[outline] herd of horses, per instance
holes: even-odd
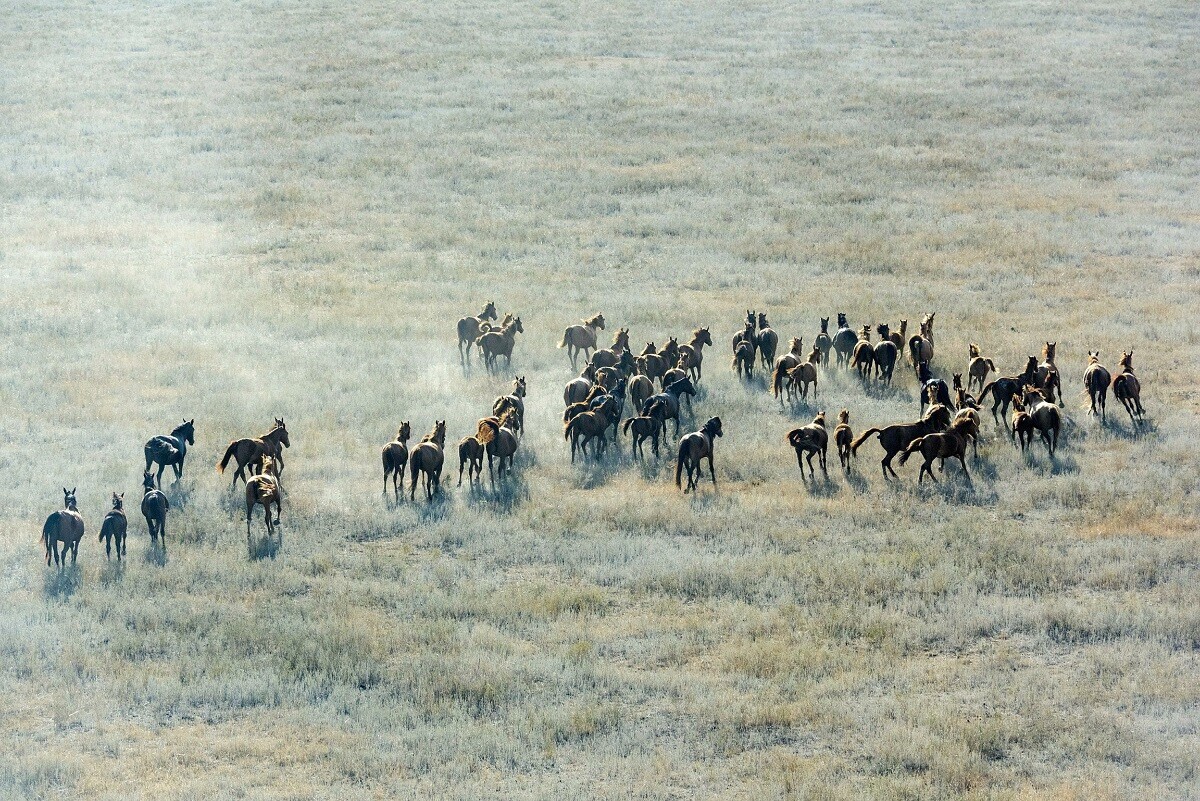
[[[748,309],[742,327],[731,337],[732,369],[739,378],[750,381],[757,368],[770,373],[769,389],[781,405],[816,399],[818,380],[829,369],[854,370],[864,385],[892,386],[896,366],[907,357],[919,387],[919,419],[868,429],[855,438],[848,409],[840,410],[833,437],[841,468],[848,474],[860,447],[875,437],[883,450],[881,469],[884,478],[900,478],[891,464],[898,455],[901,466],[913,455],[922,456],[918,484],[928,475],[934,482],[933,461],[957,460],[968,482],[967,447],[977,456],[985,402],[991,397],[990,416],[1023,452],[1038,434],[1053,459],[1063,424],[1063,391],[1054,342],[1046,342],[1040,358],[1029,356],[1022,372],[987,379],[999,370],[972,342],[965,373],[952,373],[952,386],[933,374],[935,313],[925,314],[917,333],[906,340],[907,321],[873,326],[879,341],[871,342],[872,325],[853,328],[841,312],[833,335],[824,317],[808,352],[801,337],[790,338],[788,351],[776,357],[780,339],[765,315]],[[627,327],[618,329],[609,348],[600,347],[599,338],[607,323],[602,313],[566,328],[558,348],[565,348],[574,371],[581,355],[585,366],[564,388],[563,435],[574,463],[577,456],[599,460],[623,432],[630,439],[632,459],[644,459],[646,441],[658,459],[669,422],[678,441],[674,483],[685,492],[697,489],[705,459],[714,488],[717,482],[713,460],[715,443],[724,433],[720,416],[709,417],[698,430],[680,436],[682,413],[694,416],[692,405],[702,378],[705,348],[714,346],[709,327],[696,328],[684,342],[671,336],[662,346],[650,341],[635,356]],[[267,537],[274,536],[282,515],[284,452],[291,445],[284,419],[278,417],[264,434],[230,441],[216,469],[222,473],[233,464],[231,491],[244,482],[248,543],[255,506],[263,506]],[[492,487],[511,474],[525,428],[526,380],[516,376],[510,392],[495,399],[490,411],[458,445],[458,485],[480,486],[485,458]],[[407,470],[410,502],[420,481],[427,501],[441,491],[448,422],[441,419],[410,449],[411,424],[402,421],[395,438],[381,448],[384,492],[400,502]],[[169,502],[160,485],[168,466],[180,481],[189,447],[195,444],[195,420],[185,420],[168,435],[155,436],[145,443],[141,509],[154,547],[165,549]],[[520,318],[507,313],[499,323],[495,304],[489,301],[478,315],[461,318],[457,326],[460,360],[467,363],[475,346],[489,371],[511,363],[515,335],[525,332]],[[1123,353],[1115,376],[1101,364],[1099,352],[1089,352],[1082,382],[1090,400],[1089,414],[1106,417],[1107,393],[1111,390],[1137,426],[1145,418],[1131,350]],[[63,508],[47,517],[41,535],[47,565],[75,563],[85,527],[73,490],[63,488]],[[786,432],[785,441],[794,449],[802,480],[815,479],[814,458],[826,477],[829,437],[824,410],[809,423]],[[121,493],[115,493],[98,535],[108,555],[123,559],[128,526]]]

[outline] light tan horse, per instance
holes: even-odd
[[[814,399],[817,394],[817,365],[821,362],[822,355],[818,347],[814,346],[809,355],[808,361],[800,364],[795,367],[788,373],[789,379],[787,395],[790,401],[796,393],[806,401],[808,396],[808,386],[812,385]]]
[[[265,456],[263,462],[263,471],[246,481],[246,510],[247,542],[251,540],[251,522],[253,509],[257,505],[263,506],[265,522],[268,537],[274,536],[275,526],[281,522],[281,506],[282,492],[279,485],[276,462],[269,456]],[[276,516],[272,520],[271,509],[272,504],[276,509]]]
[[[1085,371],[1083,381],[1085,389],[1088,393],[1090,401],[1090,409],[1089,414],[1096,415],[1098,405],[1100,417],[1105,421],[1106,399],[1111,381],[1111,373],[1099,361],[1099,351],[1094,352],[1088,351],[1088,365]]]
[[[680,346],[680,360],[686,360],[685,368],[694,382],[701,380],[703,356],[703,349],[705,345],[712,346],[713,342],[709,328],[703,327],[695,330],[689,343]]]
[[[457,324],[458,347],[460,354],[460,361],[464,360],[464,343],[466,344],[465,359],[469,363],[471,348],[481,334],[488,330],[487,320],[497,320],[497,311],[493,301],[488,301],[478,316],[470,317],[465,317],[459,320]]]
[[[982,356],[978,346],[974,343],[969,343],[969,352],[968,379],[967,385],[968,389],[977,384],[980,391],[982,391],[988,375],[996,370],[992,360]]]
[[[630,399],[633,403],[636,410],[640,414],[646,401],[654,394],[655,390],[653,381],[647,375],[635,375],[630,381],[628,387]]]
[[[67,490],[64,486],[64,508],[49,515],[44,524],[41,539],[45,547],[46,566],[50,566],[52,555],[54,564],[61,568],[65,568],[67,552],[71,552],[72,564],[76,562],[79,544],[85,532],[84,520],[77,510],[76,489]],[[61,560],[58,545],[61,541],[63,545]]]
[[[408,458],[408,451],[407,442],[411,435],[411,429],[408,421],[403,421],[400,425],[396,438],[383,447],[382,452],[384,491],[385,497],[389,478],[391,477],[395,500],[399,501],[399,487],[404,485],[404,473]]]
[[[223,473],[232,458],[237,466],[230,489],[236,488],[236,482],[240,477],[245,483],[246,479],[245,471],[248,466],[252,468],[250,473],[261,472],[262,458],[269,456],[276,460],[278,469],[282,473],[282,448],[290,447],[290,440],[283,418],[276,418],[274,426],[266,433],[256,438],[245,438],[233,441],[229,444],[217,469],[217,473]]]
[[[653,380],[661,380],[671,365],[662,355],[658,353],[654,343],[648,342],[640,355],[636,357],[636,372]]]
[[[849,413],[847,409],[842,409],[839,413],[839,421],[834,433],[834,439],[841,465],[846,473],[850,473],[850,461],[852,457],[851,444],[853,440],[853,433],[849,421]]]
[[[409,459],[410,483],[410,501],[415,499],[415,490],[420,474],[427,499],[431,502],[435,491],[440,493],[440,480],[444,462],[444,447],[446,436],[446,421],[436,421],[434,428],[412,449]]]
[[[488,417],[479,421],[476,438],[484,443],[488,460],[489,474],[492,486],[495,486],[496,472],[503,478],[506,472],[511,473],[518,442],[515,427],[515,415],[511,410],[498,417]],[[498,468],[493,473],[493,462],[499,460]]]
[[[524,332],[521,317],[515,317],[512,321],[496,330],[485,332],[476,341],[487,369],[494,369],[499,356],[504,356],[506,360],[506,367],[511,366],[511,357],[515,341],[516,334]]]
[[[708,458],[712,483],[716,488],[715,471],[713,458],[715,439],[724,435],[720,417],[712,417],[698,431],[687,434],[680,440],[675,475],[675,484],[686,492],[693,489],[698,489],[698,480],[702,475],[702,460]],[[686,467],[687,473],[687,487],[683,489],[681,480],[683,471]]]
[[[578,369],[576,363],[577,355],[582,351],[586,360],[590,358],[591,352],[597,347],[597,332],[605,328],[605,322],[603,314],[597,314],[591,318],[584,320],[582,325],[573,325],[565,329],[562,341],[557,347],[567,349],[573,369]]]
[[[803,350],[803,341],[801,337],[795,337],[791,339],[789,352],[779,357],[775,363],[772,374],[772,389],[774,397],[782,401],[782,393],[784,389],[784,383],[788,373],[792,369],[802,363],[804,357]]]
[[[1121,402],[1135,424],[1139,419],[1144,419],[1145,410],[1140,401],[1140,383],[1134,373],[1132,361],[1133,355],[1133,349],[1128,352],[1124,352],[1119,364],[1123,371],[1112,379],[1112,387],[1114,395]]]
[[[795,450],[802,480],[804,480],[804,458],[806,454],[810,475],[815,481],[815,473],[812,462],[813,456],[818,456],[824,475],[828,478],[827,463],[828,434],[826,429],[825,412],[821,410],[810,424],[791,430],[786,436],[786,440]]]
[[[908,350],[915,374],[919,377],[919,365],[923,362],[931,362],[934,354],[934,344],[933,333],[935,312],[926,314],[920,325],[920,333],[910,338],[908,342]]]
[[[732,366],[739,378],[752,379],[755,362],[755,343],[749,339],[744,339],[735,346],[734,355],[732,361]]]

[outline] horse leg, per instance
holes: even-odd
[[[828,479],[827,464],[827,447],[821,450],[819,454],[820,458],[819,461],[826,479]]]
[[[120,561],[126,553],[126,533],[122,533],[118,535],[117,542],[117,548],[118,560]]]
[[[973,483],[965,462],[964,454],[957,454],[960,461],[964,475],[969,483]]]
[[[415,490],[420,472],[420,466],[414,465],[411,475],[410,484],[410,501],[415,501]]]

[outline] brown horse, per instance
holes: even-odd
[[[636,375],[630,380],[628,388],[630,397],[634,405],[634,407],[640,414],[646,401],[653,395],[655,390],[653,382],[650,378],[645,375]]]
[[[511,365],[511,357],[515,341],[516,334],[524,332],[521,317],[517,317],[498,330],[494,330],[483,333],[476,341],[487,369],[494,369],[498,356],[504,356],[506,360],[506,367]]]
[[[898,331],[889,331],[888,338],[895,345],[897,352],[897,359],[900,353],[905,349],[907,326],[908,321],[903,318],[900,322]]]
[[[680,355],[680,345],[676,337],[669,337],[667,342],[658,350],[658,354],[664,358],[668,366],[674,365],[678,363]]]
[[[1037,366],[1036,383],[1039,388],[1045,390],[1048,401],[1054,403],[1057,391],[1059,407],[1064,406],[1064,400],[1062,396],[1061,376],[1054,362],[1056,346],[1056,342],[1047,341],[1044,346],[1042,354],[1043,362]]]
[[[858,335],[849,326],[846,314],[842,312],[837,313],[838,321],[838,328],[833,337],[832,346],[836,353],[836,363],[839,368],[844,365],[849,366],[853,351],[859,340]]]
[[[408,457],[408,451],[407,442],[411,435],[411,429],[408,421],[403,421],[400,425],[396,438],[383,447],[382,454],[384,491],[385,497],[389,478],[391,477],[395,501],[399,500],[399,487],[404,485],[404,473]]]
[[[829,317],[822,317],[820,323],[820,332],[815,339],[815,344],[821,354],[822,364],[828,364],[828,354],[833,346],[833,342],[828,332]]]
[[[165,540],[167,516],[169,509],[169,502],[165,494],[155,488],[155,479],[151,473],[144,473],[143,483],[144,493],[141,503],[141,512],[146,520],[152,545],[158,544],[160,537],[163,550],[167,550]],[[264,457],[264,462],[270,457]]]
[[[849,413],[847,409],[842,409],[839,413],[839,422],[835,429],[834,436],[835,445],[837,449],[840,463],[846,473],[850,473],[850,460],[852,456],[851,445],[853,438],[853,433],[849,423]]]
[[[236,461],[237,468],[231,484],[231,489],[235,488],[238,477],[246,482],[245,470],[247,466],[251,467],[251,473],[261,472],[262,459],[266,456],[271,456],[277,463],[277,468],[281,473],[283,468],[282,448],[290,447],[290,440],[283,418],[276,418],[274,426],[266,433],[257,438],[244,438],[231,442],[227,448],[222,459],[217,468],[217,473],[223,473],[232,458]]]
[[[666,437],[665,426],[665,421],[660,417],[639,416],[626,419],[623,425],[624,433],[631,437],[632,447],[632,458],[644,458],[643,444],[646,439],[650,439],[652,444],[652,452],[655,458],[659,458],[659,446],[660,438]]]
[[[861,379],[865,382],[870,377],[874,364],[874,350],[870,340],[870,326],[864,325],[859,333],[859,339],[852,352],[851,359],[851,366],[858,371]]]
[[[410,501],[415,499],[415,490],[420,474],[427,500],[432,501],[435,492],[440,492],[440,480],[444,462],[444,447],[446,436],[446,421],[435,421],[435,427],[412,450],[409,457],[410,487]]]
[[[1090,401],[1090,409],[1089,414],[1096,415],[1098,405],[1100,417],[1105,421],[1106,399],[1111,379],[1111,373],[1099,361],[1099,351],[1094,352],[1088,351],[1088,365],[1085,371],[1083,381],[1085,389],[1088,393]]]
[[[772,368],[779,340],[779,336],[770,326],[764,313],[758,313],[758,332],[755,339],[755,344],[760,356],[762,366],[765,371]]]
[[[704,345],[712,346],[713,342],[709,328],[705,327],[695,330],[689,343],[680,346],[680,359],[686,359],[686,367],[693,381],[699,382],[702,372],[703,350]]]
[[[653,380],[661,380],[671,365],[662,355],[658,354],[654,343],[649,342],[638,357],[636,357],[636,372]]]
[[[569,440],[571,444],[571,460],[574,464],[577,449],[581,451],[586,459],[588,444],[595,440],[599,440],[593,449],[593,456],[598,460],[603,453],[606,443],[605,430],[617,420],[616,399],[609,395],[605,395],[596,406],[575,415],[564,425],[564,439]]]
[[[116,540],[116,550],[118,561],[122,560],[126,552],[126,537],[128,524],[126,515],[123,509],[123,493],[119,494],[114,492],[112,496],[113,509],[108,512],[103,520],[98,540],[105,543],[106,558],[111,558],[113,540]]]
[[[856,456],[857,450],[869,437],[877,434],[885,455],[881,463],[883,474],[887,480],[889,471],[893,477],[899,478],[891,466],[891,461],[895,456],[919,437],[945,430],[951,424],[951,413],[948,407],[939,404],[931,407],[922,419],[914,423],[889,425],[883,428],[872,427],[862,434],[851,444],[851,453]]]
[[[460,354],[460,361],[464,360],[464,343],[466,344],[465,359],[469,363],[472,344],[476,342],[481,334],[488,330],[487,320],[497,320],[497,311],[493,301],[488,301],[478,316],[470,317],[465,317],[459,320],[457,324],[458,347]]]
[[[1013,398],[1019,395],[1027,384],[1035,384],[1037,363],[1036,357],[1029,355],[1025,370],[1021,375],[1002,377],[988,383],[981,391],[977,400],[981,405],[990,392],[993,396],[993,403],[991,411],[997,426],[1001,425],[1000,420],[996,415],[999,407],[1002,415],[1007,415],[1009,406]]]
[[[458,481],[457,486],[461,486],[465,466],[467,472],[468,482],[473,487],[476,481],[481,479],[482,465],[486,450],[484,443],[479,440],[478,434],[465,437],[458,443],[459,466]]]
[[[263,471],[251,477],[246,483],[246,509],[247,543],[251,538],[251,522],[253,509],[257,505],[263,506],[267,537],[273,536],[277,525],[281,522],[282,491],[278,479],[277,466],[272,457],[266,456],[263,460]],[[276,513],[272,519],[271,505],[275,505]]]
[[[502,479],[506,472],[511,473],[518,441],[515,425],[515,414],[509,410],[499,417],[488,417],[479,421],[476,438],[484,443],[488,460],[489,474],[492,486],[495,486],[496,471]],[[493,467],[495,459],[499,460],[498,468],[493,473]]]
[[[790,348],[789,352],[781,356],[776,360],[772,374],[772,389],[774,397],[782,401],[781,395],[784,389],[784,383],[789,371],[803,362],[803,343],[802,338],[792,338],[790,342]]]
[[[564,389],[564,402],[567,406],[583,400],[591,390],[595,380],[596,374],[595,369],[589,362],[580,376],[567,383]]]
[[[934,351],[933,333],[934,313],[926,314],[920,325],[920,333],[910,338],[908,342],[908,350],[915,374],[919,376],[918,365],[923,362],[932,362]]]
[[[681,477],[685,466],[687,471],[687,486],[683,492],[698,488],[698,480],[701,476],[702,460],[707,458],[709,462],[710,475],[714,488],[716,487],[715,472],[713,460],[715,438],[723,436],[722,424],[719,417],[712,417],[698,431],[687,434],[680,440],[675,473],[675,484],[682,489]]]
[[[875,377],[890,386],[899,352],[891,337],[891,333],[888,324],[884,323],[877,326],[877,331],[880,336],[880,342],[873,347],[873,361],[875,368]]]
[[[1140,419],[1144,419],[1145,410],[1140,401],[1140,383],[1134,373],[1132,361],[1133,353],[1132,348],[1128,353],[1124,352],[1119,364],[1123,371],[1112,379],[1112,387],[1114,395],[1121,402],[1135,424]]]
[[[524,401],[527,391],[525,376],[514,377],[512,394],[498,397],[493,404],[493,416],[498,418],[507,410],[512,410],[515,416],[514,423],[517,435],[523,437],[525,408]]]
[[[607,391],[603,385],[596,383],[591,388],[582,401],[576,402],[571,404],[564,410],[563,421],[564,425],[579,414],[592,409],[593,402],[606,395]]]
[[[786,436],[786,440],[795,450],[801,474],[802,480],[804,479],[804,463],[803,456],[807,455],[810,476],[815,480],[815,473],[812,462],[813,457],[817,455],[824,475],[828,478],[827,467],[827,452],[829,436],[826,429],[825,412],[820,410],[810,424],[791,430]]]
[[[944,432],[927,434],[911,442],[900,455],[900,464],[904,465],[911,454],[919,451],[924,459],[918,478],[919,484],[927,472],[933,482],[937,483],[930,466],[935,459],[940,459],[940,471],[944,473],[945,459],[950,458],[957,458],[960,462],[965,477],[970,484],[971,479],[965,463],[966,442],[971,437],[967,430],[974,424],[966,418],[953,421],[948,430]]]
[[[990,373],[995,371],[995,366],[991,359],[983,357],[976,343],[969,343],[968,389],[977,384],[981,392]]]
[[[598,314],[591,318],[584,320],[582,325],[573,325],[565,329],[562,341],[557,347],[567,349],[573,369],[577,369],[576,359],[579,352],[583,352],[585,359],[589,358],[592,350],[597,347],[597,332],[605,328],[605,322],[603,314]]]
[[[156,479],[161,488],[161,476],[168,465],[174,469],[176,484],[181,478],[188,445],[194,445],[194,419],[185,421],[173,429],[170,435],[155,436],[144,444],[145,465],[144,472],[150,472],[153,464],[159,463]]]
[[[1022,399],[1033,425],[1048,448],[1049,456],[1053,457],[1058,444],[1058,440],[1062,425],[1062,416],[1058,407],[1048,401],[1043,391],[1033,386],[1027,386],[1024,391]]]
[[[1012,414],[1010,434],[1014,447],[1018,442],[1023,453],[1032,442],[1034,427],[1032,419],[1026,411],[1019,395],[1012,398]]]
[[[46,566],[50,566],[52,557],[55,565],[61,568],[65,567],[67,552],[71,553],[72,565],[76,562],[80,542],[85,532],[84,520],[77,510],[76,489],[67,490],[64,486],[64,508],[49,515],[44,524],[41,539],[45,547]],[[63,543],[61,559],[58,544]]]
[[[613,343],[609,349],[598,350],[590,356],[589,362],[597,368],[614,367],[620,364],[625,353],[629,352],[630,348],[629,341],[629,328],[620,328],[614,336]]]
[[[756,343],[755,330],[757,322],[756,312],[747,309],[742,330],[732,336],[731,348],[736,352],[737,347],[740,342],[748,340],[752,343]]]
[[[752,340],[747,339],[739,342],[735,348],[732,365],[739,378],[752,379],[755,360],[755,346]]]
[[[787,395],[789,400],[793,399],[794,394],[798,394],[807,401],[809,384],[812,384],[814,399],[817,394],[817,366],[822,358],[819,350],[815,345],[809,355],[808,361],[800,364],[795,367],[788,373],[789,381],[787,388]]]
[[[693,396],[697,393],[690,378],[685,378],[679,381],[667,385],[663,392],[657,394],[648,399],[643,407],[642,414],[648,416],[660,415],[664,420],[673,419],[675,423],[674,432],[678,437],[680,424],[679,420],[680,406],[680,400],[682,396]]]

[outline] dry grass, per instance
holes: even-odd
[[[1195,319],[1200,245],[1196,21],[1188,4],[1073,6],[614,4],[305,5],[211,3],[126,9],[106,4],[24,4],[0,16],[6,46],[0,369],[3,562],[0,792],[12,797],[598,797],[1091,799],[1195,796],[1200,628],[1195,481],[1199,440]],[[818,318],[844,309],[855,324],[938,311],[938,367],[959,370],[973,340],[1007,372],[1057,338],[1071,418],[1059,460],[989,439],[968,488],[950,467],[941,486],[883,482],[869,444],[851,477],[803,487],[781,435],[817,407],[782,413],[760,385],[740,386],[728,371],[728,339],[746,307],[767,311],[781,337],[816,335]],[[663,465],[570,465],[558,422],[567,359],[555,346],[564,326],[598,310],[640,343],[712,324],[716,340],[696,414],[721,413],[727,433],[717,446],[719,489],[681,498]],[[452,325],[487,297],[525,320],[512,368],[529,379],[529,430],[511,489],[495,497],[451,490],[440,503],[392,506],[380,499],[378,449],[406,418],[418,434],[447,417],[452,440],[469,431],[507,382],[458,368]],[[137,490],[142,441],[184,416],[197,418],[198,440],[174,502],[167,559],[152,557],[141,519],[133,520],[128,565],[106,565],[94,539],[111,490]],[[283,548],[246,553],[239,502],[210,470],[228,439],[260,431],[278,413],[290,423]],[[1117,407],[1104,426],[1085,417],[1078,387],[1085,351],[1099,347],[1110,367],[1133,345],[1152,422],[1136,433]],[[90,533],[76,571],[45,571],[34,539],[62,484],[77,485]],[[850,408],[855,429],[912,417],[917,403],[909,372],[891,393],[865,392],[846,375],[821,377],[821,408]]]

